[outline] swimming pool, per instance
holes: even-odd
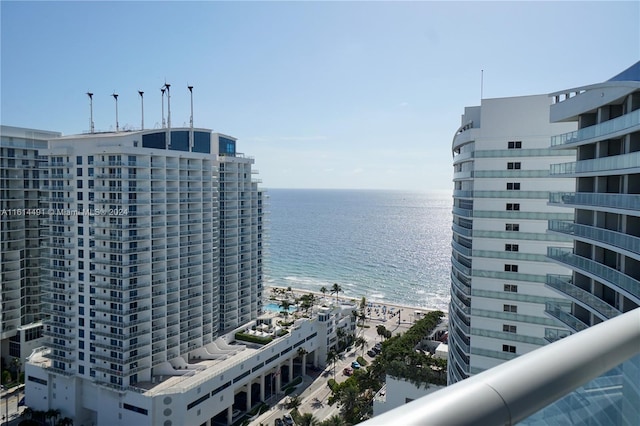
[[[273,302],[263,306],[263,310],[265,311],[274,312],[279,312],[283,311],[279,304]],[[288,310],[289,313],[296,311],[298,309],[294,306],[290,306]]]

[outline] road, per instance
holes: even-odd
[[[317,420],[322,421],[334,415],[339,414],[340,410],[337,404],[329,405],[328,400],[331,392],[327,384],[328,379],[333,378],[333,365],[328,365],[325,370],[312,376],[308,375],[304,377],[302,382],[293,394],[299,396],[302,402],[298,409],[301,414],[312,413]],[[364,358],[370,364],[373,359],[366,354],[368,349],[374,346],[379,339],[376,326],[382,324],[395,335],[410,328],[411,324],[407,322],[398,323],[397,316],[391,320],[385,321],[375,319],[366,321],[367,328],[358,328],[358,333],[367,339],[368,345],[364,352]],[[284,408],[287,397],[280,394],[280,400],[267,412],[252,421],[249,426],[257,426],[261,424],[267,426],[275,425],[275,418],[280,418],[291,410]],[[359,349],[345,353],[341,359],[336,363],[335,372],[335,379],[340,383],[348,378],[343,373],[344,368],[349,366],[363,352]]]
[[[10,424],[17,424],[17,419],[19,418],[20,414],[25,407],[18,407],[18,403],[21,398],[24,397],[24,393],[22,391],[18,392],[18,391],[11,393],[5,393],[3,390],[2,394],[2,398],[0,400],[0,418],[2,421],[0,424],[5,425],[7,424],[7,412]]]

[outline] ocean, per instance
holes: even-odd
[[[344,296],[364,297],[373,302],[402,304],[409,306],[447,310],[449,301],[452,209],[451,194],[372,190],[269,189],[268,248],[266,252],[265,284],[319,291],[322,286],[329,288],[336,282],[342,287]]]

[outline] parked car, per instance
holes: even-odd
[[[343,370],[343,374],[347,376],[349,376],[353,374],[353,369],[349,367],[345,367]]]
[[[294,424],[294,422],[292,418],[289,414],[285,414],[283,417],[283,422],[284,420],[285,425],[289,426],[293,426]]]
[[[368,349],[367,355],[371,356],[369,357],[374,357],[378,355],[378,354],[374,349],[370,349],[369,351]]]
[[[284,426],[284,423],[282,419],[280,418],[276,418],[275,421],[275,426]]]
[[[23,397],[19,400],[18,404],[18,407],[23,406],[25,406],[25,397]]]
[[[351,367],[354,369],[359,369],[361,367],[359,363],[357,361],[353,361],[351,364]]]

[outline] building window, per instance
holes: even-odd
[[[518,265],[509,264],[505,264],[504,267],[504,271],[507,272],[518,272]]]
[[[518,182],[509,182],[505,185],[507,186],[507,190],[520,190],[520,183]]]
[[[522,141],[508,141],[508,149],[521,149],[522,147]]]
[[[517,333],[517,328],[515,325],[511,325],[503,324],[503,332],[510,333]]]
[[[512,305],[507,304],[503,305],[503,312],[517,313],[517,305]]]
[[[508,231],[513,231],[518,232],[519,230],[519,224],[514,224],[508,223],[506,224],[505,225],[505,230]]]
[[[517,170],[521,169],[521,162],[508,162],[507,165],[507,169],[512,170]]]
[[[517,244],[505,244],[505,251],[511,251],[515,252],[519,251],[519,245]]]
[[[76,160],[77,164],[78,165],[82,165],[82,156],[77,156]]]
[[[512,292],[517,293],[518,291],[518,287],[517,285],[509,284],[504,284],[504,291],[507,292]]]
[[[89,165],[93,165],[94,161],[94,157],[92,156],[88,156],[88,163]]]
[[[519,211],[520,209],[520,204],[518,203],[507,203],[506,206],[506,210],[509,211]]]
[[[502,350],[504,351],[502,352],[516,353],[516,348],[515,346],[507,345],[503,345]]]
[[[82,168],[77,168],[77,176],[80,176],[78,177],[82,176]]]

